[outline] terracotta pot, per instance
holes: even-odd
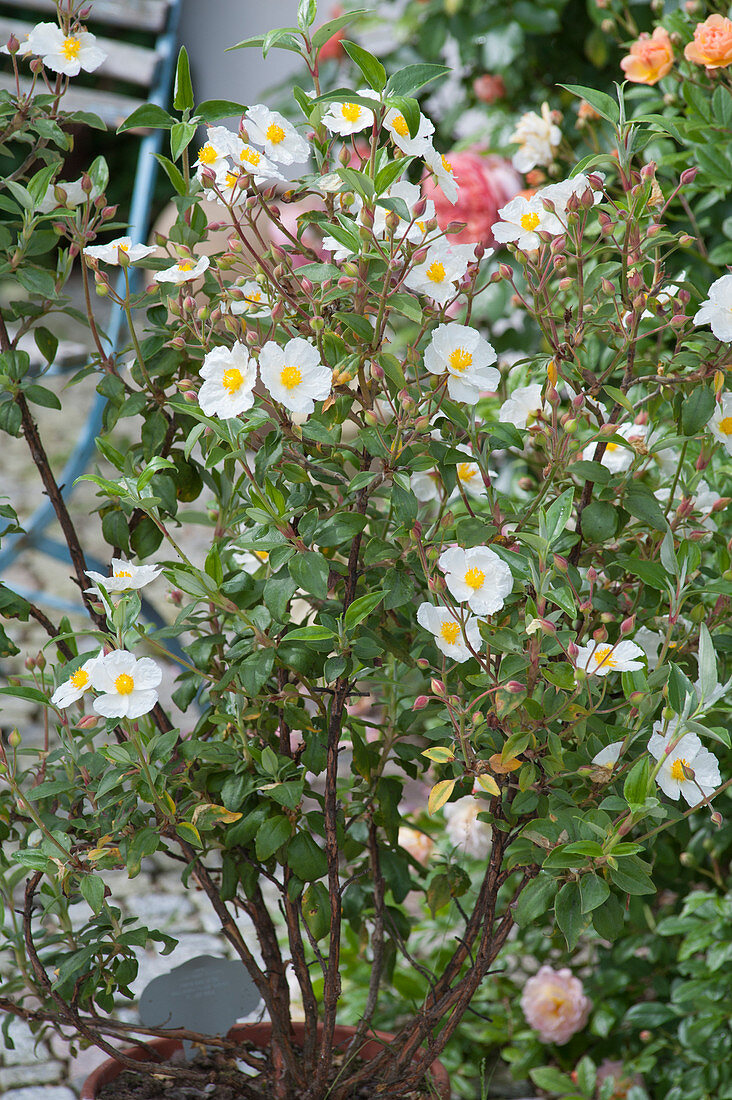
[[[87,1079],[82,1087],[80,1100],[96,1100],[102,1087],[113,1080],[123,1071],[124,1067],[111,1057],[101,1064]],[[233,1040],[248,1041],[264,1049],[269,1045],[271,1033],[271,1023],[234,1025],[226,1037]],[[447,1071],[440,1061],[433,1061],[431,1068],[433,1084],[441,1100],[450,1100],[450,1083]],[[374,1031],[370,1033],[374,1038],[365,1040],[360,1053],[363,1058],[375,1057],[382,1049],[384,1043],[388,1043],[395,1037],[387,1032]],[[180,1039],[150,1039],[148,1045],[165,1059],[171,1058],[173,1054],[183,1048]],[[337,1025],[335,1031],[336,1046],[345,1046],[355,1033],[355,1027],[346,1025]],[[139,1061],[151,1061],[150,1052],[141,1046],[124,1049],[124,1055]],[[293,1023],[294,1043],[301,1044],[304,1038],[304,1023]]]

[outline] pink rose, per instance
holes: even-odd
[[[592,1002],[584,995],[582,983],[566,967],[557,971],[545,964],[525,985],[521,999],[521,1006],[529,1025],[537,1031],[542,1041],[562,1045],[586,1025]]]
[[[484,102],[491,104],[503,98],[506,93],[506,88],[503,79],[500,75],[486,73],[476,78],[473,83],[473,90],[477,98]]]
[[[449,202],[438,185],[429,177],[424,178],[422,184],[424,199],[433,199],[437,219],[441,229],[445,229],[450,222],[466,222],[466,229],[449,238],[450,243],[472,243],[479,242],[491,248],[494,244],[490,228],[498,219],[498,210],[520,191],[522,184],[521,178],[508,161],[501,157],[469,150],[446,154],[460,190],[455,204]]]

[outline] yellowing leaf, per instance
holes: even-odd
[[[428,812],[431,816],[448,801],[453,791],[456,780],[444,780],[437,783],[430,792],[428,800]]]
[[[421,754],[425,756],[429,759],[437,763],[445,763],[454,760],[455,756],[454,752],[449,748],[437,746],[429,749],[423,750]]]
[[[491,768],[496,774],[507,774],[519,769],[522,765],[522,761],[515,757],[511,757],[503,762],[501,759],[501,753],[496,753],[491,756],[488,761]]]
[[[477,783],[482,789],[493,796],[500,796],[500,789],[497,783],[491,776],[484,774],[477,776]]]

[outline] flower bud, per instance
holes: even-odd
[[[569,565],[568,559],[563,556],[558,554],[553,554],[553,562],[554,566],[557,571],[566,573],[568,571]]]
[[[694,166],[686,169],[680,174],[680,182],[682,186],[686,186],[692,183],[696,177],[699,171],[698,167]]]
[[[10,747],[14,749],[18,748],[21,744],[22,738],[17,728],[14,728],[8,736],[8,743]]]
[[[513,276],[513,270],[508,264],[500,263],[498,270],[501,278],[512,282]]]
[[[429,702],[429,698],[425,695],[421,695],[416,698],[412,707],[412,711],[417,711],[425,708]]]
[[[11,56],[16,53],[20,47],[20,43],[19,39],[14,35],[16,34],[11,33],[9,39],[7,40],[6,47],[8,52]]]
[[[715,810],[711,814],[711,820],[714,825],[719,828],[723,825],[724,820],[721,812]]]
[[[429,666],[429,661],[425,658],[418,658],[415,662],[418,668],[422,670],[426,670]]]
[[[626,636],[632,633],[635,628],[635,614],[623,620],[620,630],[621,636]]]
[[[442,697],[446,696],[446,688],[444,682],[437,678],[432,678],[430,683],[431,690],[434,695]]]
[[[100,718],[95,715],[90,714],[82,717],[76,724],[77,728],[82,729],[91,729],[96,727],[100,723]]]
[[[605,626],[601,626],[595,630],[592,634],[593,639],[598,643],[604,643],[607,639],[608,635]]]
[[[24,659],[24,667],[29,671],[35,670],[36,665],[36,660],[33,656],[29,655]]]

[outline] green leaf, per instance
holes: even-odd
[[[196,117],[201,120],[207,123],[212,123],[231,116],[240,115],[247,110],[247,106],[236,101],[221,99],[205,100],[196,107]]]
[[[558,890],[558,882],[556,878],[541,872],[537,877],[531,880],[521,892],[514,910],[514,918],[519,927],[527,927],[532,924],[550,908]]]
[[[608,468],[598,462],[587,460],[581,460],[571,464],[568,471],[573,475],[581,479],[602,485],[606,484],[610,481],[611,475]]]
[[[576,96],[587,101],[601,116],[612,123],[617,125],[620,120],[620,112],[617,102],[610,96],[598,90],[581,86],[560,84],[559,86]]]
[[[610,889],[605,880],[592,873],[583,874],[580,880],[581,907],[583,913],[588,913],[604,903],[610,894]]]
[[[381,194],[385,191],[398,179],[403,175],[405,168],[403,159],[396,161],[389,161],[380,169],[375,178],[375,187],[377,195]]]
[[[569,950],[574,951],[580,935],[586,926],[586,920],[582,910],[582,904],[580,891],[578,883],[573,880],[565,884],[558,893],[555,903],[555,914],[557,923],[565,938]]]
[[[648,788],[650,773],[648,756],[644,755],[635,763],[624,782],[623,795],[630,806],[642,806],[648,794]]]
[[[595,930],[602,938],[612,942],[623,932],[625,913],[624,908],[616,896],[611,894],[604,903],[592,911],[592,922]]]
[[[178,56],[175,78],[173,100],[174,109],[181,111],[192,110],[194,106],[194,100],[190,72],[189,56],[185,47],[181,46]]]
[[[327,597],[329,571],[329,563],[320,553],[310,551],[296,555],[289,563],[288,568],[291,576],[297,587],[319,599],[323,599]]]
[[[387,95],[392,96],[401,96],[408,97],[427,84],[446,75],[451,71],[449,67],[443,65],[422,63],[406,66],[390,77],[387,86]]]
[[[187,195],[187,187],[183,175],[174,163],[168,158],[156,152],[155,156],[177,193],[182,196]]]
[[[274,651],[271,647],[257,651],[246,658],[238,668],[239,677],[243,690],[251,697],[256,696],[268,679],[274,663]]]
[[[295,580],[288,573],[284,572],[275,576],[268,578],[265,584],[263,594],[263,600],[272,615],[273,619],[281,623],[285,622],[287,618],[287,610],[289,603],[296,591],[298,586]]]
[[[372,54],[353,42],[343,39],[340,44],[348,55],[357,66],[371,88],[378,92],[382,91],[386,84],[386,71],[383,65]]]
[[[304,882],[310,882],[321,878],[326,875],[328,870],[326,854],[318,845],[309,833],[303,832],[298,832],[289,843],[287,851],[287,862],[295,874]]]
[[[178,121],[160,106],[153,104],[144,104],[134,110],[117,129],[117,133],[121,133],[127,130],[135,128],[170,129]]]
[[[574,489],[568,489],[558,498],[552,504],[547,511],[545,519],[547,532],[546,536],[550,545],[562,534],[570,517],[573,505],[574,495]]]
[[[286,635],[287,641],[324,642],[329,641],[334,638],[333,631],[326,627],[318,624],[297,628]]]
[[[188,146],[195,135],[197,128],[196,124],[188,122],[177,123],[171,128],[170,135],[171,157],[176,162],[180,157],[182,153]]]
[[[711,636],[706,626],[703,622],[700,626],[698,660],[698,669],[702,694],[706,699],[712,693],[718,682],[717,664],[715,651]]]
[[[540,1088],[553,1093],[576,1095],[576,1087],[571,1078],[552,1067],[542,1067],[528,1071],[532,1081]]]
[[[664,532],[668,529],[668,524],[658,501],[648,488],[637,483],[632,483],[625,494],[624,505],[630,515],[640,520],[653,529]]]
[[[227,48],[227,52],[244,48],[261,48],[265,58],[270,48],[279,48],[302,55],[301,44],[294,34],[297,28],[278,28],[276,32],[270,32],[265,36],[258,35],[247,38],[234,45]]]
[[[297,19],[299,28],[304,31],[312,25],[317,15],[317,0],[299,0],[298,4]]]
[[[79,886],[80,892],[92,910],[96,913],[101,912],[104,904],[105,885],[102,879],[94,875],[85,875],[80,881]]]
[[[284,844],[289,840],[292,830],[290,822],[287,818],[281,815],[274,815],[263,822],[256,835],[255,847],[257,859],[263,862],[267,860]]]
[[[402,114],[410,132],[410,136],[413,137],[418,133],[421,119],[421,115],[418,102],[414,99],[409,97],[394,95],[390,95],[386,105],[390,108],[395,108]]]
[[[614,536],[617,526],[617,510],[611,503],[603,501],[594,501],[585,507],[581,515],[582,533],[587,542],[602,544]]]
[[[24,394],[29,402],[45,407],[61,410],[62,406],[59,398],[54,392],[44,387],[37,384],[33,384],[24,389]]]
[[[377,592],[368,594],[358,598],[352,602],[346,611],[344,619],[344,625],[346,630],[352,629],[366,618],[378,605],[384,599],[384,592]]]
[[[349,23],[355,20],[360,16],[366,14],[372,14],[372,9],[355,9],[326,22],[319,27],[313,34],[311,40],[313,49],[317,50],[327,42],[336,32]]]
[[[609,874],[612,881],[622,892],[633,895],[639,895],[656,893],[656,889],[643,863],[636,857],[629,857],[622,860],[616,868],[609,867]]]
[[[694,436],[706,425],[714,412],[715,404],[715,398],[713,390],[709,387],[700,385],[695,387],[682,404],[681,417],[681,430],[685,436]]]

